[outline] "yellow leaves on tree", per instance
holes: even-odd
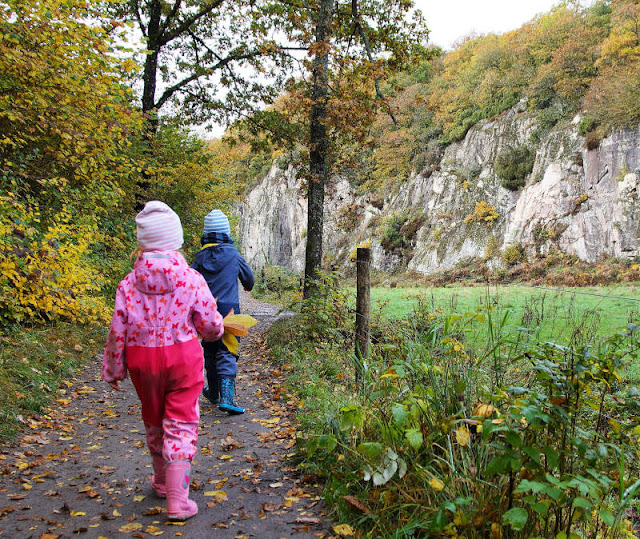
[[[613,0],[611,4],[612,12],[612,26],[611,31],[607,39],[602,43],[602,57],[600,62],[612,65],[616,65],[640,59],[640,4],[634,0]]]
[[[120,62],[112,55],[114,28],[103,29],[92,2],[81,0],[9,0],[0,4],[0,72],[2,76],[0,98],[0,204],[0,260],[0,323],[36,318],[59,318],[87,322],[104,318],[104,304],[96,296],[103,281],[100,259],[91,253],[95,246],[109,241],[101,220],[114,214],[124,198],[124,189],[135,167],[127,152],[132,137],[141,126],[140,117],[129,107],[130,93],[123,81],[131,66]]]
[[[5,171],[9,171],[16,192],[47,201],[47,205],[40,210],[59,210],[62,202],[72,207],[89,208],[96,214],[107,203],[116,203],[121,195],[116,186],[128,166],[123,154],[131,134],[140,127],[139,118],[129,106],[130,93],[123,83],[123,72],[129,69],[116,61],[109,51],[112,41],[107,31],[83,21],[93,9],[92,3],[79,0],[64,2],[57,0],[11,0],[0,7],[0,70],[3,74],[3,90],[0,94],[0,158]],[[4,177],[2,185],[6,190],[9,178]]]
[[[0,287],[0,322],[21,321],[32,318],[47,319],[61,318],[82,323],[108,320],[109,311],[103,298],[98,295],[103,279],[86,260],[91,242],[100,235],[95,227],[90,225],[80,228],[71,224],[71,216],[65,209],[50,219],[50,224],[40,232],[34,225],[38,223],[38,215],[30,212],[26,205],[4,196],[0,201]]]

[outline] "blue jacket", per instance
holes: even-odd
[[[218,311],[225,317],[233,307],[235,313],[240,313],[238,286],[238,278],[246,290],[251,290],[254,285],[254,275],[249,267],[234,245],[231,237],[223,233],[210,232],[201,238],[201,244],[206,247],[199,251],[191,267],[203,275],[213,295],[217,300]]]

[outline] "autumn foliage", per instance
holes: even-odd
[[[437,165],[441,148],[464,137],[470,128],[480,121],[492,118],[521,102],[537,119],[540,130],[546,130],[578,113],[588,120],[587,144],[596,144],[613,129],[636,126],[640,120],[640,103],[637,98],[640,68],[640,5],[634,0],[598,1],[589,7],[563,2],[547,13],[540,15],[520,28],[502,35],[489,34],[464,38],[452,50],[420,65],[397,77],[392,85],[400,91],[391,103],[396,123],[386,113],[380,114],[373,127],[369,146],[359,154],[361,171],[352,178],[366,190],[381,190],[390,186],[399,186],[413,170],[429,175]]]
[[[3,323],[33,319],[63,318],[85,322],[104,318],[106,310],[103,300],[96,296],[104,279],[90,254],[96,245],[113,243],[103,226],[122,202],[127,184],[135,166],[127,153],[134,134],[140,125],[140,118],[130,105],[130,93],[122,82],[132,65],[116,60],[111,53],[112,40],[106,28],[85,22],[93,6],[83,1],[63,2],[52,0],[25,2],[19,0],[0,4],[2,12],[0,27],[0,165],[2,172],[0,197],[2,269],[0,277],[0,319]]]

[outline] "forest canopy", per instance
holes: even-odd
[[[259,128],[247,121],[235,124],[222,141],[205,141],[188,129],[199,117],[172,116],[171,107],[160,117],[153,140],[148,140],[138,87],[143,77],[144,60],[123,48],[124,35],[130,35],[129,18],[115,18],[113,8],[92,0],[0,0],[0,164],[2,172],[0,199],[1,229],[0,321],[3,325],[30,320],[68,319],[79,322],[105,318],[105,299],[128,266],[122,253],[134,247],[134,232],[131,218],[136,200],[163,198],[183,216],[188,250],[197,246],[202,217],[213,201],[229,210],[250,183],[264,175],[275,158],[292,160],[301,153],[270,138],[261,148],[248,143],[260,139]],[[412,172],[437,167],[445,146],[464,137],[471,126],[520,104],[536,116],[540,131],[580,114],[578,128],[588,147],[594,147],[613,130],[640,124],[640,4],[637,0],[605,0],[586,7],[566,1],[515,30],[501,35],[470,36],[445,55],[433,49],[377,89],[385,98],[378,109],[371,109],[371,123],[355,122],[353,138],[337,138],[334,167],[364,191],[375,192],[402,184]],[[297,120],[294,93],[282,93],[265,112],[265,118]],[[330,104],[339,120],[350,119],[350,87],[336,78]],[[352,89],[363,95],[370,91],[373,104],[376,90],[363,84]],[[266,25],[254,30],[270,35]]]

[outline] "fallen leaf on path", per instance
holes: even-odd
[[[86,493],[89,498],[95,498],[100,496],[100,493],[90,486],[86,486],[79,489],[78,490],[79,493]]]
[[[219,502],[228,501],[228,498],[227,493],[221,490],[215,490],[213,491],[206,491],[204,492],[204,496],[209,497],[213,497],[215,498],[215,502]]]
[[[11,512],[15,511],[15,508],[12,506],[8,506],[6,507],[0,508],[0,517],[2,517]]]
[[[238,449],[244,447],[244,445],[230,436],[227,436],[226,438],[220,441],[220,446],[223,451],[230,451],[234,449]]]
[[[154,536],[158,536],[164,534],[164,531],[159,528],[155,526],[147,526],[144,531],[148,534]]]
[[[135,495],[133,498],[133,502],[141,502],[147,497],[144,495]]]
[[[263,506],[264,511],[271,512],[279,510],[283,508],[284,504],[278,504],[262,503],[262,508]]]
[[[158,506],[153,506],[155,507],[150,507],[146,509],[143,513],[143,515],[148,516],[152,516],[161,514],[165,512],[165,508]]]
[[[27,435],[23,437],[21,441],[28,444],[33,443],[39,444],[43,445],[51,442],[47,439],[40,436]]]
[[[119,528],[119,532],[130,533],[142,529],[143,525],[140,523],[133,522],[124,525]]]
[[[228,482],[228,478],[226,477],[220,480],[221,481],[216,482],[215,486],[216,490],[221,490],[223,485]]]
[[[317,517],[307,517],[301,516],[296,518],[295,522],[297,523],[304,524],[320,524],[321,522],[319,518]],[[334,530],[335,532],[335,528],[334,526]]]
[[[61,536],[57,534],[42,533],[40,536],[40,539],[59,539]]]
[[[269,484],[269,487],[274,488],[278,488],[282,486],[283,484],[280,482],[277,482]]]

